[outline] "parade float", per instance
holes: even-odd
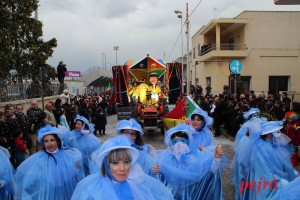
[[[117,104],[117,112],[118,120],[134,118],[139,122],[146,131],[152,132],[158,129],[163,133],[165,129],[163,121],[164,116],[169,113],[168,105],[168,99],[171,93],[173,104],[174,104],[178,96],[182,96],[181,89],[182,83],[177,80],[181,80],[181,65],[169,64],[167,65],[162,59],[156,60],[148,55],[136,63],[134,60],[128,60],[124,65],[114,66],[112,67],[113,79],[110,97],[110,104]],[[158,104],[147,106],[147,93],[151,92],[151,100]]]

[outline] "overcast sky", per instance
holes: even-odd
[[[39,4],[38,17],[43,23],[43,37],[45,41],[55,37],[58,42],[57,46],[54,50],[53,57],[48,60],[48,64],[56,67],[59,61],[63,60],[67,65],[68,70],[79,70],[83,72],[89,68],[95,66],[103,66],[102,55],[106,55],[107,66],[116,65],[116,53],[113,49],[114,46],[120,46],[117,52],[118,64],[124,64],[127,60],[132,59],[138,61],[145,57],[147,54],[156,59],[164,59],[169,63],[181,56],[181,39],[176,43],[181,27],[180,20],[173,11],[178,10],[183,12],[184,18],[186,14],[186,3],[188,3],[190,18],[190,38],[204,25],[214,18],[233,18],[245,10],[288,11],[296,10],[300,12],[300,6],[282,6],[274,5],[274,0],[174,0],[40,0]],[[184,34],[184,52],[186,52],[186,40]]]

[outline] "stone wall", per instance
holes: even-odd
[[[5,105],[10,104],[16,105],[20,104],[23,105],[24,109],[24,112],[28,111],[27,110],[31,105],[31,101],[36,100],[38,103],[38,107],[41,108],[42,108],[42,98],[34,98],[32,99],[20,100],[8,102],[4,102],[0,103],[0,111],[4,111],[4,109]],[[50,101],[56,102],[55,101],[58,97],[59,99],[59,95],[55,95],[57,96],[52,96],[44,97],[44,106]]]

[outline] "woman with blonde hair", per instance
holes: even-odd
[[[173,199],[171,194],[160,181],[144,173],[143,172],[139,164],[136,163],[139,152],[131,146],[130,142],[126,136],[116,136],[116,137],[108,139],[102,146],[96,158],[96,163],[99,169],[98,173],[90,175],[80,182],[77,186],[72,197],[72,200],[89,200],[104,199],[115,200],[126,199],[141,200],[145,199],[150,200],[166,200]]]

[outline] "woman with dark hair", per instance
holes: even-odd
[[[193,137],[193,141],[192,148],[197,148],[202,151],[204,148],[208,148],[209,146],[213,147],[214,144],[213,137],[211,130],[210,130],[212,126],[213,120],[212,118],[208,116],[207,112],[202,110],[203,109],[198,108],[193,111],[189,116],[190,126],[190,133],[191,131]]]
[[[66,148],[62,148],[61,136],[62,137],[61,131],[58,128],[48,125],[38,130],[38,141],[43,145],[43,149],[34,154],[27,159],[18,167],[15,175],[14,176],[16,184],[16,199],[29,199],[36,200],[45,199],[49,200],[60,199],[70,199],[73,192],[77,184],[83,177],[83,175],[80,170],[82,157],[80,152],[76,149]]]
[[[131,147],[128,137],[122,136],[116,136],[116,137],[108,139],[102,146],[97,154],[95,162],[98,168],[98,172],[87,177],[78,184],[72,196],[72,200],[94,200],[98,199],[109,200],[163,200],[171,200],[173,198],[169,190],[158,180],[144,173],[140,167],[140,165],[136,163],[139,153],[135,148]]]
[[[139,156],[137,161],[141,166],[145,174],[152,174],[152,167],[154,164],[154,158],[156,154],[156,151],[154,147],[148,144],[144,144],[144,143],[141,136],[145,135],[144,134],[140,125],[135,119],[131,118],[130,120],[123,120],[119,121],[116,127],[117,134],[122,134],[127,135],[131,142],[131,146],[135,148],[139,151]]]
[[[74,130],[69,133],[66,140],[64,140],[65,146],[76,148],[81,152],[83,159],[83,168],[85,176],[89,175],[90,173],[89,167],[91,160],[91,156],[93,152],[100,148],[100,141],[94,134],[94,124],[90,123],[89,122],[85,117],[79,115],[78,114],[74,120],[75,124]]]

